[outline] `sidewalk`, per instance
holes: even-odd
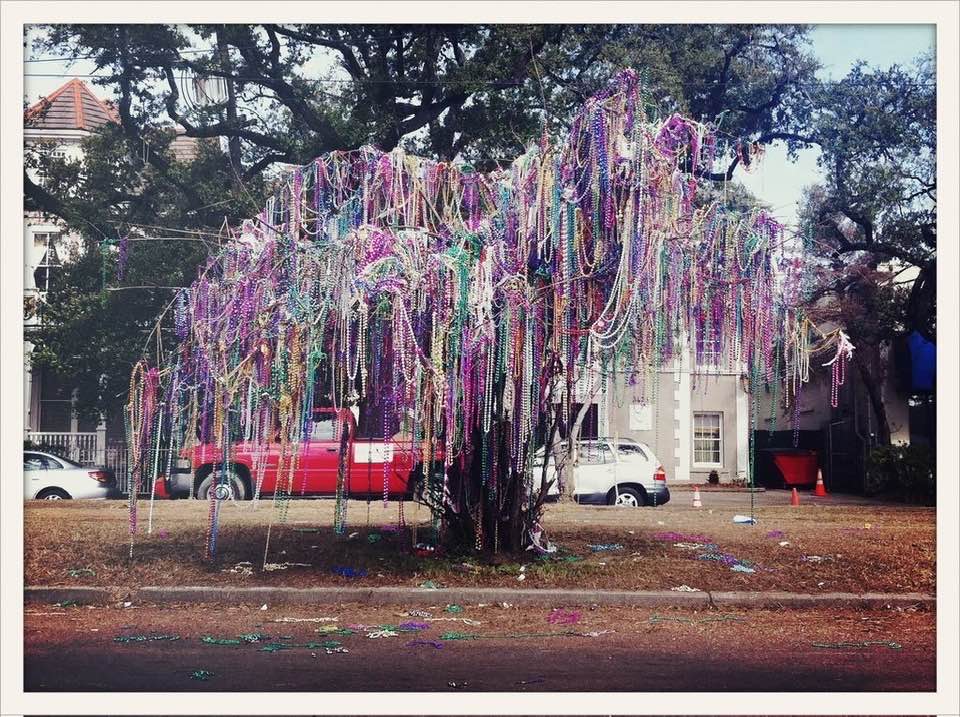
[[[174,603],[232,603],[326,605],[345,603],[376,605],[413,605],[507,603],[515,605],[576,606],[594,605],[648,607],[794,607],[798,608],[851,607],[858,608],[903,607],[917,605],[935,608],[936,597],[919,593],[827,593],[817,594],[774,591],[623,591],[607,590],[589,591],[556,589],[446,588],[431,589],[395,587],[346,588],[332,587],[297,588],[285,587],[253,587],[147,586],[130,590],[119,587],[70,587],[36,586],[24,588],[24,603],[54,603],[72,601],[88,604],[106,604],[119,602]]]

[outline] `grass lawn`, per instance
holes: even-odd
[[[146,535],[149,501],[141,501],[133,559],[129,558],[128,514],[125,501],[28,502],[24,507],[25,577],[26,585],[96,585],[126,587],[149,585],[278,585],[300,587],[319,585],[418,586],[428,580],[439,586],[611,589],[667,589],[684,585],[705,590],[731,590],[935,592],[935,509],[887,505],[819,504],[760,506],[758,526],[732,524],[732,515],[749,511],[749,497],[743,505],[694,510],[683,500],[654,509],[628,509],[555,504],[548,507],[543,526],[559,552],[541,560],[531,554],[498,558],[494,563],[468,556],[417,557],[409,550],[417,524],[418,540],[424,539],[429,518],[426,509],[405,503],[407,527],[400,531],[383,530],[397,525],[397,506],[353,501],[348,508],[346,533],[337,536],[333,531],[334,503],[328,500],[292,500],[285,523],[273,523],[268,564],[305,563],[263,572],[266,531],[273,512],[270,501],[225,505],[221,512],[217,559],[205,560],[208,505],[197,501],[155,501],[152,534]],[[615,544],[623,547],[594,552],[590,545]],[[755,572],[739,572],[731,568],[732,559]],[[362,577],[345,577],[333,568],[347,568]],[[244,560],[252,564],[252,570],[236,565]]]

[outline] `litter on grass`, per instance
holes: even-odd
[[[755,518],[749,516],[739,515],[735,515],[732,520],[733,523],[740,524],[750,524],[752,525],[758,522]]]
[[[429,629],[430,625],[428,623],[412,621],[401,623],[398,627],[399,630],[405,632],[415,632]]]
[[[300,563],[282,562],[284,563],[264,563],[264,570],[269,572],[279,570],[285,570],[291,567],[310,567],[312,564]]]
[[[671,588],[672,591],[683,592],[698,592],[702,591],[698,588],[692,587],[685,584],[679,586]]]
[[[69,576],[75,578],[84,575],[96,576],[96,573],[94,570],[87,568],[75,568],[73,569],[69,569],[66,571]]]
[[[448,604],[445,609],[445,612],[452,613],[459,613],[463,612],[463,607],[459,605],[455,604]]]
[[[366,577],[368,572],[365,569],[340,566],[335,566],[331,568],[331,572],[340,576],[349,578]]]
[[[367,633],[367,637],[373,639],[383,638],[394,637],[398,636],[398,632],[388,629],[380,629],[382,630],[377,630]]]
[[[60,608],[75,606],[79,606],[79,601],[74,599],[69,599],[71,600],[66,600],[55,603],[54,604],[55,607],[62,607]]]
[[[413,609],[415,610],[409,610],[405,612],[400,614],[400,616],[405,617],[412,617],[429,618],[433,616],[429,611]]]
[[[781,530],[772,530],[766,533],[766,537],[772,539],[785,537],[785,533]]]
[[[207,681],[216,674],[207,670],[199,669],[201,670],[195,670],[191,672],[190,677],[191,679],[201,681]]]
[[[235,646],[243,644],[243,640],[236,638],[216,638],[205,635],[200,638],[202,643],[220,646]]]
[[[611,543],[607,544],[602,544],[588,545],[591,551],[595,553],[599,552],[614,551],[618,551],[623,549],[623,545],[618,543]]]
[[[419,585],[420,588],[425,589],[438,589],[439,586],[432,580],[427,580]]]
[[[114,642],[121,643],[138,643],[156,641],[175,641],[181,639],[179,635],[134,635],[130,636],[118,636],[114,638]]]
[[[580,621],[581,617],[581,613],[578,611],[570,611],[559,609],[554,610],[548,615],[547,620],[550,624],[574,624]]]
[[[280,617],[274,619],[273,622],[280,623],[291,623],[310,622],[319,623],[338,622],[339,618],[337,617]]]

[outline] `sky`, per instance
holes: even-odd
[[[936,25],[878,24],[824,24],[814,26],[810,34],[811,50],[824,66],[818,75],[821,80],[841,79],[859,59],[878,69],[886,69],[895,64],[910,65],[919,54],[935,50]],[[737,178],[759,199],[771,207],[774,215],[787,226],[795,223],[798,203],[802,197],[804,188],[819,181],[820,173],[816,163],[818,152],[813,149],[802,151],[795,162],[788,159],[783,144],[769,146],[759,167],[749,173],[738,171]],[[94,68],[91,62],[84,60],[69,63],[62,60],[39,61],[28,47],[25,51],[24,93],[26,102],[32,103],[61,86],[74,75],[90,74]],[[106,95],[105,88],[94,88],[102,96]]]

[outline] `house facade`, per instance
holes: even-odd
[[[74,411],[76,392],[69,380],[33,364],[31,357],[34,346],[26,340],[24,345],[23,422],[25,439],[59,449],[66,456],[85,463],[108,463],[108,440],[123,441],[123,429],[120,421],[89,421],[79,418]],[[27,109],[24,116],[24,152],[38,152],[70,161],[83,159],[83,141],[111,123],[120,123],[118,113],[112,105],[97,97],[85,82],[74,78]],[[66,262],[83,250],[84,245],[80,235],[70,230],[58,217],[38,212],[24,212],[24,327],[27,338],[32,328],[43,324],[50,278]],[[170,146],[178,161],[191,161],[197,154],[196,140],[178,134]],[[46,179],[36,168],[27,168],[27,174],[34,183],[43,186]],[[114,451],[118,456],[125,452],[120,447]]]

